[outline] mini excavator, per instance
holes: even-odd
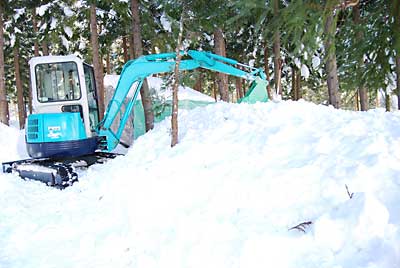
[[[96,86],[93,67],[85,63],[75,55],[63,56],[45,56],[32,58],[29,63],[31,76],[32,98],[33,112],[28,116],[25,128],[25,136],[26,146],[30,159],[2,163],[3,172],[7,173],[16,172],[23,178],[38,180],[58,188],[64,188],[77,181],[78,177],[76,167],[89,166],[96,163],[101,163],[110,158],[115,158],[116,154],[111,153],[121,141],[121,136],[144,81],[147,77],[155,74],[173,72],[176,62],[176,53],[163,53],[143,56],[127,62],[124,66],[114,93],[109,103],[103,119],[99,121],[99,113]],[[235,60],[204,51],[189,50],[181,53],[183,57],[179,65],[180,70],[193,70],[197,68],[202,68],[238,77],[252,81],[248,94],[255,90],[260,90],[264,93],[267,84],[266,76],[263,70],[239,63]],[[127,98],[129,98],[127,107],[118,120],[116,132],[111,128]],[[264,101],[268,101],[268,97],[265,93]]]

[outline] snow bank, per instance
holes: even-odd
[[[14,175],[0,175],[0,262],[0,267],[291,267],[328,267],[370,267],[391,268],[400,266],[400,130],[400,114],[378,110],[367,112],[349,112],[303,102],[286,102],[249,105],[220,103],[180,113],[179,134],[180,144],[170,149],[170,120],[166,120],[157,125],[154,130],[138,139],[127,155],[90,168],[74,186],[62,191],[50,188],[38,182],[24,182]],[[304,233],[290,227],[312,220]],[[9,129],[1,127],[0,137],[8,136]],[[11,143],[0,139],[1,146]],[[2,158],[9,152],[2,151]]]

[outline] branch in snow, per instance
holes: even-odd
[[[347,193],[350,199],[352,199],[352,198],[354,194],[355,193],[350,193],[350,192],[348,188],[347,184],[345,185]]]
[[[310,225],[312,224],[312,221],[306,221],[308,222],[303,222],[289,229],[289,231],[292,230],[298,230],[304,232],[302,233],[306,233],[305,229]]]

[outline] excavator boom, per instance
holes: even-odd
[[[176,62],[175,63],[176,53],[163,53],[144,56],[137,59],[127,62],[123,69],[113,96],[109,104],[104,118],[100,123],[98,127],[98,132],[100,137],[104,137],[103,140],[102,149],[106,151],[111,151],[118,145],[123,131],[138,95],[144,79],[154,74],[173,72]],[[202,68],[242,78],[253,82],[251,89],[258,87],[266,88],[267,83],[265,74],[263,70],[239,63],[235,60],[208,52],[190,50],[186,53],[180,52],[185,57],[180,64],[180,71],[193,70],[198,68]],[[121,111],[121,107],[127,97],[129,92],[135,83],[134,94],[133,94],[118,126],[118,130],[114,132],[111,127],[117,115]],[[267,97],[263,100],[266,101]]]

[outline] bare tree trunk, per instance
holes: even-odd
[[[140,20],[139,7],[138,0],[131,0],[132,27],[133,39],[133,49],[135,58],[140,57],[143,53],[142,41]],[[146,78],[140,91],[142,103],[144,109],[146,126],[146,131],[153,129],[154,125],[154,116],[151,97],[148,84]]]
[[[355,110],[358,111],[360,110],[360,106],[359,95],[359,91],[357,91],[355,95]]]
[[[217,102],[217,85],[216,78],[214,75],[213,90],[213,95],[216,102]]]
[[[124,62],[126,63],[129,60],[128,53],[127,39],[125,35],[122,39],[123,51]]]
[[[293,66],[291,67],[292,71],[292,89],[291,94],[292,100],[296,100],[296,81],[297,77],[295,67]]]
[[[179,68],[180,62],[182,57],[180,53],[182,41],[183,31],[183,12],[180,19],[180,27],[177,46],[176,49],[176,60],[174,72],[173,96],[173,104],[172,111],[171,124],[172,132],[171,147],[174,147],[178,142],[178,99],[179,77]]]
[[[387,112],[390,112],[391,110],[391,98],[390,94],[387,94],[389,93],[385,91],[385,107]]]
[[[296,70],[295,75],[296,73],[296,86],[297,96],[297,100],[301,99],[302,98],[301,81],[301,74],[299,70]]]
[[[367,111],[368,109],[368,98],[367,91],[364,84],[360,81],[362,81],[360,76],[358,79],[360,83],[358,90],[359,99],[360,101],[361,111]],[[358,4],[353,7],[353,20],[356,26],[357,25],[361,24],[360,8],[359,4]],[[358,43],[364,42],[363,41],[363,33],[359,30],[356,34],[356,38]],[[363,61],[361,57],[358,62],[359,62],[359,64],[358,68],[359,68],[363,65]]]
[[[280,32],[277,28],[274,34],[273,50],[274,56],[274,74],[275,90],[276,94],[281,95],[282,95],[281,78],[281,68],[282,62],[280,52]],[[273,5],[274,13],[274,17],[278,17],[279,15],[279,0],[274,0]]]
[[[235,80],[235,84],[238,97],[238,99],[244,98],[243,97],[242,85],[241,78],[237,77],[236,77]]]
[[[326,59],[326,65],[325,65],[327,76],[327,82],[329,97],[329,103],[336,108],[340,108],[339,84],[337,72],[336,54],[335,47],[335,37],[336,29],[337,25],[336,18],[333,11],[329,10],[327,16],[325,23],[324,34],[325,32],[325,38],[324,47],[327,54]]]
[[[106,57],[106,72],[107,74],[111,74],[111,67],[110,58],[110,54],[111,53],[107,52]]]
[[[270,77],[268,61],[268,55],[269,57],[268,51],[268,47],[266,42],[265,41],[264,50],[264,66],[265,72],[267,79],[268,82],[267,89],[268,98],[271,99],[272,99],[271,88],[270,81]]]
[[[225,40],[224,42],[223,32],[221,28],[217,28],[214,32],[214,53],[225,57],[226,55]],[[228,83],[228,76],[225,74],[221,73],[217,73],[217,82],[220,95],[222,100],[226,102],[229,102]]]
[[[102,120],[104,116],[105,109],[104,104],[104,88],[103,65],[100,59],[99,51],[98,36],[97,27],[96,8],[96,4],[90,4],[90,18],[91,38],[91,42],[93,50],[93,58],[94,72],[96,83],[99,107],[100,120]]]
[[[17,44],[15,44],[13,48],[14,60],[15,75],[16,81],[17,98],[18,108],[18,114],[20,130],[24,128],[25,120],[25,108],[24,101],[23,90],[20,73],[19,54],[19,49]]]
[[[46,40],[44,39],[41,44],[42,48],[43,57],[44,56],[50,55],[49,54],[48,44]]]
[[[37,25],[36,14],[35,8],[33,9],[32,10],[32,22],[33,26],[34,40],[34,55],[35,57],[39,56],[39,46],[37,37],[38,31]]]
[[[0,122],[4,124],[9,125],[9,113],[8,108],[7,95],[5,85],[5,81],[4,60],[4,41],[3,22],[4,12],[3,1],[0,1]]]
[[[398,108],[400,111],[400,55],[396,55],[396,72],[397,78],[396,77],[397,94],[398,104]]]
[[[196,80],[194,87],[195,90],[199,92],[203,92],[203,88],[202,90],[203,84],[203,74],[201,70],[199,70],[197,79]]]

